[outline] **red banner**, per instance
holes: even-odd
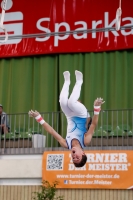
[[[115,50],[133,48],[133,29],[124,30],[116,31],[97,32],[87,33],[75,33],[64,35],[57,35],[44,37],[25,38],[21,38],[22,34],[32,34],[49,33],[65,31],[83,30],[90,29],[102,28],[115,27],[115,23],[116,11],[119,6],[119,0],[113,0],[109,1],[105,0],[77,0],[79,1],[72,0],[50,0],[46,1],[42,0],[35,0],[29,1],[25,0],[21,1],[15,0],[7,0],[7,8],[4,21],[4,25],[8,32],[9,36],[19,35],[20,37],[17,39],[12,39],[8,40],[5,44],[0,44],[0,57],[13,56],[19,56],[39,54],[61,53],[72,52],[93,52]],[[133,1],[127,0],[122,2],[122,19],[121,26],[133,25]],[[3,34],[2,30],[0,30],[0,34]]]

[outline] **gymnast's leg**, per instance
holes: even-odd
[[[74,115],[73,116],[81,117],[83,118],[87,117],[87,110],[85,106],[81,103],[78,100],[80,96],[81,88],[83,81],[83,74],[79,71],[76,70],[75,72],[76,78],[76,82],[71,95],[68,101],[68,106],[72,111]]]
[[[69,71],[66,71],[63,73],[64,77],[64,84],[60,94],[60,98],[59,102],[60,100],[60,105],[62,110],[66,116],[69,116],[71,112],[72,113],[71,109],[68,107],[68,99],[69,91],[70,79],[70,75]]]

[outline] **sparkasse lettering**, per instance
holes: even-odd
[[[98,21],[93,20],[92,22],[92,26],[91,27],[86,23],[88,22],[83,21],[79,20],[81,21],[72,22],[75,26],[75,31],[80,30],[92,29],[99,28],[97,27],[101,24],[104,24],[104,28],[114,27],[116,20],[117,19],[115,19],[110,22],[109,21],[109,12],[104,12],[104,20],[103,22],[100,18]],[[65,31],[70,31],[71,29],[70,25],[66,22],[55,23],[52,31],[47,27],[42,26],[41,23],[44,22],[49,22],[50,24],[51,19],[47,17],[46,18],[42,18],[37,21],[36,25],[37,29],[42,31],[45,33],[57,32],[61,32],[60,31],[62,27],[65,28]],[[119,33],[116,31],[106,31],[104,32],[104,36],[105,38],[109,37],[109,34],[113,34],[115,38],[120,36],[120,34],[124,36],[133,35],[133,29],[130,30],[120,30]],[[57,35],[53,36],[54,38],[54,46],[57,47],[59,46],[59,41],[62,41],[67,39],[71,36],[69,34],[65,35],[65,34],[63,35]],[[75,33],[74,32],[73,37],[75,40],[84,40],[88,38],[88,34],[87,33],[83,33],[79,35],[77,34],[79,33]],[[133,25],[133,18],[131,17],[126,17],[121,19],[122,22],[126,22],[127,20],[127,24],[124,23],[124,26],[129,25],[127,26]],[[45,36],[47,37],[35,38],[36,41],[40,42],[44,42],[50,39],[51,36]],[[96,32],[92,32],[91,35],[92,39],[96,39],[98,34]],[[78,28],[76,28],[77,24],[78,26]],[[129,22],[130,20],[130,24]]]

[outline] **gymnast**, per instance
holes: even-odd
[[[98,122],[99,115],[101,108],[101,106],[104,102],[102,98],[97,98],[94,102],[94,114],[89,128],[88,130],[87,119],[91,117],[89,116],[86,108],[79,100],[81,88],[83,81],[83,74],[79,71],[76,70],[75,73],[76,78],[76,82],[72,92],[69,98],[68,99],[69,94],[70,76],[70,74],[68,70],[63,73],[64,77],[64,84],[60,94],[60,100],[59,100],[61,108],[65,115],[67,119],[67,130],[66,139],[62,138],[63,137],[59,134],[43,119],[38,111],[32,111],[34,110],[29,111],[29,116],[35,118],[37,122],[41,124],[45,130],[53,136],[60,144],[63,147],[71,150],[71,154],[73,162],[76,168],[77,167],[83,167],[85,164],[87,160],[87,156],[85,155],[84,148],[88,146],[91,141],[94,131]]]

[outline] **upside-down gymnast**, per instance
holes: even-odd
[[[79,100],[81,88],[83,81],[83,74],[80,72],[76,70],[75,73],[76,78],[76,82],[72,92],[69,98],[68,99],[69,92],[70,78],[70,74],[68,70],[63,73],[64,77],[64,84],[60,94],[60,104],[61,108],[65,115],[67,119],[67,130],[66,139],[62,138],[62,136],[55,131],[49,124],[44,121],[39,112],[35,111],[29,111],[29,116],[35,118],[37,122],[39,122],[47,132],[51,134],[60,144],[63,147],[71,150],[71,154],[73,162],[76,168],[77,167],[83,167],[87,161],[87,157],[83,149],[87,146],[88,146],[91,141],[94,131],[98,122],[99,114],[101,107],[102,104],[104,103],[102,98],[97,98],[94,102],[94,116],[93,116],[91,124],[88,130],[87,129],[87,123],[88,113],[86,108]]]

